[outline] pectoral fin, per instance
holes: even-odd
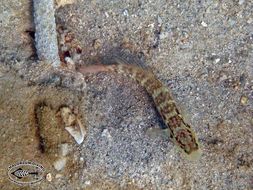
[[[164,139],[167,140],[170,138],[170,130],[168,128],[164,129],[160,128],[151,128],[147,129],[146,133],[149,137],[154,138],[154,139],[159,137]]]

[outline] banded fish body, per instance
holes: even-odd
[[[158,111],[167,127],[168,135],[177,146],[181,150],[183,151],[190,160],[195,160],[199,158],[201,154],[199,144],[194,132],[188,124],[184,120],[176,105],[176,104],[171,95],[168,88],[164,85],[163,85],[161,81],[157,79],[153,73],[142,68],[134,65],[128,64],[124,64],[120,60],[118,64],[106,65],[101,65],[89,66],[85,68],[81,68],[79,71],[83,73],[106,72],[111,72],[123,75],[131,78],[144,87],[147,92],[152,98]]]

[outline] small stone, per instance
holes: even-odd
[[[148,27],[151,29],[154,28],[155,24],[153,23],[149,24],[148,23]]]
[[[239,5],[242,5],[245,1],[246,0],[239,0]]]
[[[230,20],[229,21],[230,26],[234,26],[236,23],[236,21],[232,19]]]
[[[74,2],[74,0],[56,0],[56,6],[57,8],[64,7],[66,5],[73,4]]]
[[[69,57],[66,57],[65,60],[67,64],[67,68],[71,70],[75,71],[76,67],[75,69],[75,64],[73,60]]]
[[[69,152],[69,146],[66,142],[65,144],[61,144],[61,154],[62,156],[66,156]]]
[[[55,178],[57,179],[63,177],[63,175],[61,174],[56,174]]]
[[[123,15],[127,17],[129,16],[128,10],[126,8],[123,12]]]
[[[108,19],[109,15],[107,12],[106,13],[105,11],[105,15]]]
[[[71,109],[67,107],[63,107],[63,109],[62,107],[60,111],[61,115],[61,116],[65,125],[67,126],[71,126],[74,122],[75,124],[76,118],[76,116],[72,113]]]
[[[248,24],[251,24],[253,22],[253,18],[249,18],[247,21]]]
[[[79,119],[77,119],[78,126],[77,124],[77,126],[65,127],[65,128],[69,133],[75,140],[78,144],[81,144],[83,142],[84,138],[85,137],[87,133],[86,130]]]
[[[50,182],[52,181],[52,174],[50,173],[49,172],[46,176],[46,180]]]
[[[57,171],[63,170],[65,166],[67,161],[66,157],[62,157],[60,158],[53,163],[54,167]]]
[[[112,137],[111,134],[110,134],[108,129],[104,129],[101,135],[101,136],[106,138],[110,141],[112,141]]]
[[[85,181],[85,185],[90,185],[91,183],[91,181],[89,180],[87,181]]]
[[[219,63],[220,62],[220,58],[216,58],[218,59],[215,59],[215,63]]]
[[[246,96],[242,96],[240,100],[241,105],[246,105],[248,102],[248,98]]]
[[[99,39],[95,39],[93,42],[93,46],[95,49],[99,49],[101,46],[101,41]]]
[[[160,37],[161,41],[162,40],[168,37],[169,35],[169,33],[167,32],[161,32]]]
[[[157,20],[159,25],[161,25],[163,22],[160,16],[158,14]]]
[[[206,24],[203,20],[201,23],[201,24],[203,27],[207,27],[208,26],[207,23]]]
[[[80,120],[80,118],[79,120],[76,114],[78,113],[73,113],[73,111],[68,107],[62,107],[60,111],[61,117],[65,125],[65,128],[75,140],[78,144],[81,144],[83,141],[86,134],[86,130]]]

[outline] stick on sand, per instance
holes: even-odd
[[[51,63],[54,67],[58,67],[60,64],[60,59],[58,53],[58,49],[57,36],[55,19],[54,0],[33,0],[34,17],[35,29],[35,38],[37,53],[39,60],[44,61]]]

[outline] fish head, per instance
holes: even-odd
[[[191,129],[187,127],[183,127],[183,128],[178,129],[175,134],[175,139],[176,143],[187,157],[188,158],[191,160],[194,160],[199,159],[199,158],[201,154],[199,144],[196,137],[194,133]]]

